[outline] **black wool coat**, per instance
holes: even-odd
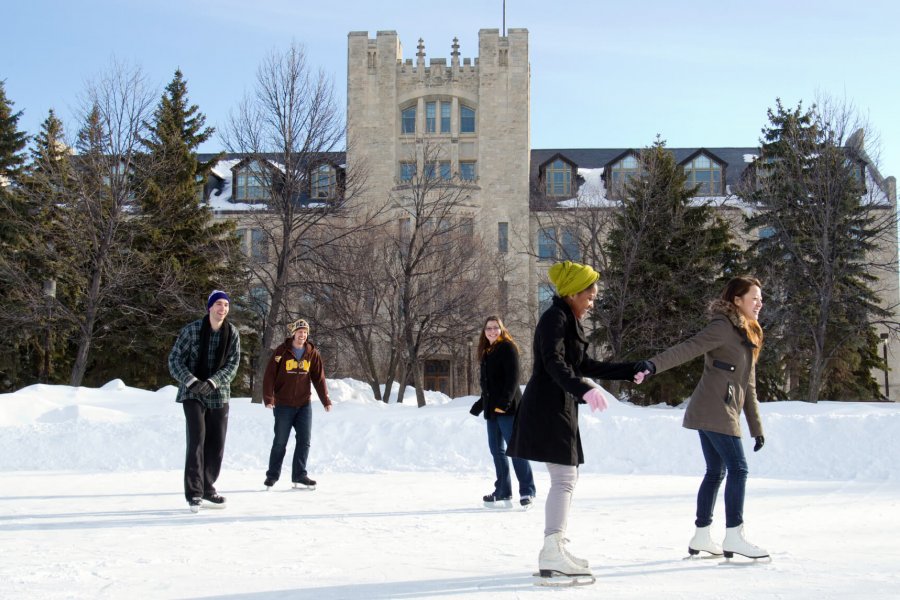
[[[519,384],[520,374],[520,364],[518,352],[514,345],[508,341],[501,340],[490,346],[481,361],[480,370],[481,397],[473,409],[484,410],[484,419],[491,419],[497,415],[494,409],[500,409],[504,414],[511,415],[515,414],[522,396]]]
[[[541,316],[535,331],[533,346],[533,371],[520,403],[507,455],[535,461],[574,466],[582,464],[584,459],[578,424],[578,403],[584,403],[582,396],[594,386],[582,379],[586,377],[607,380],[632,380],[637,370],[636,363],[612,363],[598,361],[587,355],[588,343],[581,325],[566,302],[555,296],[552,305]]]

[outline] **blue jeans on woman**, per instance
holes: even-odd
[[[508,459],[506,452],[507,445],[511,437],[515,416],[496,414],[486,421],[489,448],[494,461],[496,476],[494,496],[501,499],[512,497],[511,480]],[[519,484],[519,491],[520,497],[525,496],[535,497],[536,491],[532,472],[529,460],[513,457],[512,462]]]
[[[303,407],[274,406],[274,439],[270,454],[269,465],[266,478],[275,482],[279,479],[288,441],[292,427],[295,431],[295,446],[292,463],[292,482],[298,482],[307,475],[306,464],[310,447],[312,412],[311,403]]]
[[[699,433],[702,449],[706,463],[706,472],[697,495],[697,509],[695,525],[699,527],[705,527],[711,524],[718,491],[723,479],[726,481],[725,490],[726,528],[737,527],[743,523],[743,510],[748,467],[740,437],[708,431],[700,430]]]

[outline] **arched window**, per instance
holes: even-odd
[[[557,159],[545,167],[545,182],[546,194],[549,196],[561,196],[570,197],[572,194],[572,187],[571,183],[572,177],[572,166],[561,159]]]
[[[688,163],[684,165],[684,171],[687,179],[685,185],[689,188],[700,185],[697,194],[703,196],[714,196],[722,194],[722,166],[705,155],[702,154],[697,156]]]

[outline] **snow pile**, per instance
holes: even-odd
[[[47,470],[119,471],[177,469],[183,465],[184,421],[181,406],[174,402],[176,389],[171,385],[154,392],[127,387],[118,379],[100,388],[34,385],[0,397],[0,471]],[[335,409],[328,414],[315,402],[311,461],[317,472],[441,471],[455,473],[492,472],[493,464],[487,450],[483,419],[467,412],[475,397],[451,399],[437,392],[426,392],[427,406],[419,410],[409,389],[404,404],[376,402],[368,385],[349,378],[327,382]],[[783,402],[761,405],[767,443],[761,453],[753,454],[749,437],[744,440],[753,476],[811,480],[900,480],[900,435],[900,405],[883,403]],[[586,462],[581,472],[609,474],[694,475],[704,470],[696,432],[681,428],[682,409],[662,406],[642,407],[615,401],[605,413],[592,413],[582,406],[581,426]],[[244,397],[232,399],[224,469],[264,471],[272,438],[272,412]]]

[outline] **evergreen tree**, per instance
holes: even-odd
[[[0,350],[0,389],[5,390],[11,389],[19,383],[19,355],[24,343],[20,329],[12,312],[16,307],[14,294],[16,274],[21,258],[19,254],[25,246],[25,238],[17,225],[25,217],[25,209],[19,187],[20,180],[25,160],[24,150],[28,140],[27,135],[17,127],[22,111],[13,111],[13,102],[6,97],[4,81],[0,81],[0,333],[5,342]]]
[[[22,187],[27,217],[21,228],[28,241],[23,251],[22,271],[18,286],[22,308],[27,311],[29,325],[23,329],[31,332],[37,361],[33,368],[39,382],[66,381],[62,375],[71,364],[64,342],[72,332],[58,319],[60,305],[71,305],[78,292],[70,286],[56,284],[73,280],[72,266],[79,262],[72,252],[71,233],[68,229],[69,204],[75,182],[70,148],[65,144],[63,124],[51,109],[34,140]]]
[[[140,225],[133,250],[140,254],[150,275],[134,291],[136,295],[131,305],[141,307],[140,329],[130,325],[113,332],[98,349],[96,372],[101,373],[106,365],[115,365],[118,374],[138,386],[158,386],[170,383],[165,358],[178,331],[187,321],[195,319],[205,310],[204,300],[210,290],[216,288],[228,289],[235,298],[239,295],[238,280],[240,273],[239,250],[232,221],[212,222],[212,213],[202,200],[204,182],[217,157],[208,163],[198,161],[197,148],[214,134],[196,105],[189,104],[186,83],[181,72],[177,71],[163,93],[150,122],[144,123],[148,134],[141,140],[145,153],[140,156],[135,175],[139,189]]]
[[[751,245],[751,267],[763,280],[767,303],[763,325],[767,328],[766,355],[784,371],[790,398],[817,401],[824,393],[831,399],[877,398],[879,389],[870,372],[874,368],[885,368],[879,356],[873,322],[887,319],[889,312],[878,306],[878,297],[872,286],[877,277],[869,269],[869,257],[877,250],[877,238],[896,223],[864,198],[865,188],[855,166],[859,159],[854,148],[845,146],[840,131],[828,117],[817,112],[815,108],[804,110],[801,104],[789,111],[778,101],[775,110],[769,110],[753,187],[743,195],[757,210],[747,222],[748,230],[759,230],[761,237]]]
[[[686,187],[686,175],[662,140],[658,139],[653,146],[639,153],[641,173],[626,184],[620,210],[614,218],[605,248],[609,264],[601,282],[599,309],[603,323],[598,331],[601,341],[615,349],[617,360],[645,359],[690,336],[707,324],[706,305],[720,291],[723,279],[731,275],[737,252],[728,225],[709,204],[695,202],[694,198],[699,188]],[[690,394],[702,370],[702,361],[694,361],[684,366],[651,378],[633,392],[633,401],[648,404],[663,402],[677,405]]]

